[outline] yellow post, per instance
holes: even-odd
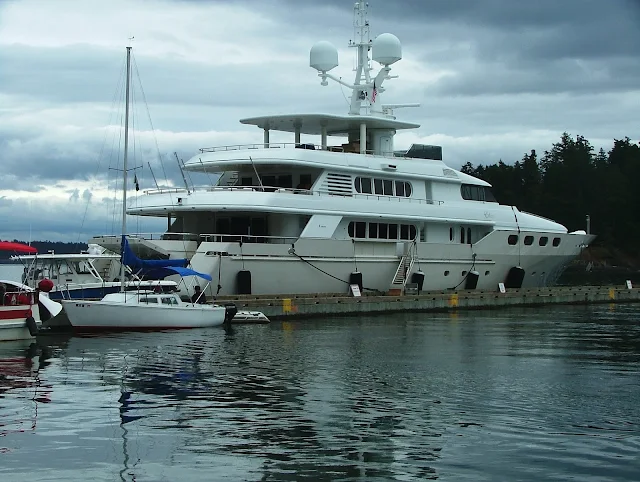
[[[452,294],[449,299],[449,306],[452,307],[457,307],[458,305],[458,294]]]
[[[615,290],[614,288],[610,288],[609,291],[609,299],[615,299]]]
[[[292,310],[292,300],[288,298],[284,298],[282,301],[283,314],[284,313],[290,313]]]

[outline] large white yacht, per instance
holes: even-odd
[[[221,174],[214,186],[148,190],[129,203],[128,214],[167,217],[169,230],[161,236],[129,236],[131,246],[141,257],[188,257],[194,270],[211,274],[217,287],[209,295],[259,294],[346,293],[354,283],[364,290],[401,293],[410,283],[422,290],[465,289],[497,289],[500,282],[511,288],[543,286],[554,282],[565,266],[594,238],[583,231],[569,233],[564,225],[495,201],[489,184],[445,165],[440,146],[414,145],[400,152],[393,144],[397,130],[419,128],[417,124],[397,120],[394,111],[413,104],[384,104],[383,99],[392,64],[402,59],[402,47],[396,36],[385,32],[371,41],[366,2],[356,2],[354,9],[354,40],[349,43],[358,53],[353,85],[329,73],[338,63],[337,49],[325,40],[311,47],[310,66],[318,71],[322,86],[333,80],[351,90],[350,111],[346,116],[319,113],[263,116],[240,120],[263,130],[263,143],[203,148],[185,164],[185,170]],[[118,252],[120,237],[98,236],[90,241]],[[270,142],[271,131],[291,132],[291,143]],[[381,64],[375,74],[373,62]],[[317,136],[312,144],[308,136]]]

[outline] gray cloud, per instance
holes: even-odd
[[[398,117],[422,124],[420,130],[398,133],[396,147],[406,147],[412,142],[442,143],[448,164],[513,162],[533,148],[543,152],[565,131],[583,135],[597,147],[611,148],[613,137],[636,136],[640,70],[640,5],[632,0],[540,0],[532,3],[509,0],[405,0],[399,1],[373,0],[370,7],[373,36],[385,31],[396,33],[403,44],[405,61],[393,66],[400,79],[386,84],[386,102],[422,102],[421,108],[398,111]],[[206,34],[231,27],[211,21],[210,31],[176,23],[176,29],[153,26],[154,40],[171,47],[165,52],[133,48],[155,132],[154,139],[140,88],[134,88],[133,122],[136,133],[132,140],[130,160],[142,189],[156,187],[148,163],[159,184],[183,185],[173,151],[186,161],[201,147],[262,141],[262,133],[256,128],[237,123],[240,118],[273,113],[302,112],[346,113],[347,107],[340,86],[320,87],[318,78],[308,65],[308,51],[314,41],[327,39],[339,46],[341,66],[335,72],[351,81],[352,52],[344,47],[353,34],[351,1],[262,0],[217,1],[175,0],[161,4],[207,8],[213,4],[230,8],[250,7],[264,21],[255,32],[245,31],[235,37],[232,25],[223,56],[218,55],[218,45]],[[41,208],[29,210],[30,224],[55,239],[69,239],[90,202],[92,214],[80,230],[87,237],[118,226],[113,220],[118,214],[113,197],[104,196],[105,190],[115,193],[121,190],[122,137],[116,129],[105,132],[105,125],[120,126],[124,51],[87,38],[57,45],[2,44],[0,55],[0,153],[3,164],[0,191],[37,193]],[[24,202],[10,196],[0,199],[0,216],[10,216],[9,205]],[[6,233],[27,232],[24,219],[2,226]],[[47,200],[54,190],[67,192],[62,204],[48,206]],[[255,53],[258,46],[260,54],[234,63],[234,52]],[[189,174],[194,184],[210,183],[206,174]],[[290,141],[291,135],[272,133],[272,141]],[[88,15],[87,20],[97,27],[102,19]],[[211,53],[198,49],[201,45],[211,45]],[[163,229],[165,221],[158,221],[158,231]],[[197,50],[201,57],[187,54]]]

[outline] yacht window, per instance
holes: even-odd
[[[293,182],[292,175],[288,174],[290,175],[284,175],[278,176],[277,181],[277,186],[283,188],[292,188],[293,186]]]
[[[410,239],[409,234],[409,226],[405,224],[401,224],[403,225],[400,225],[400,239],[406,240]]]
[[[415,239],[417,233],[416,228],[414,225],[410,225],[409,227],[410,239]]]
[[[362,193],[368,194],[372,194],[372,182],[371,178],[361,178],[361,185]]]
[[[465,242],[465,228],[463,227],[461,228],[460,239],[460,243],[464,244]]]
[[[361,187],[361,179],[360,177],[356,177],[354,181],[354,185],[356,192],[360,193],[362,192]]]
[[[405,182],[405,197],[411,197],[412,191],[412,187],[410,183],[409,182]]]
[[[453,241],[453,229],[451,226],[449,231],[450,241]]]
[[[139,299],[140,303],[157,303],[157,299],[155,298],[148,298],[144,297]]]
[[[350,222],[348,225],[348,235],[353,238],[355,233],[355,226],[354,222]]]
[[[366,223],[364,222],[356,222],[355,225],[355,237],[358,238],[365,238],[366,236]]]
[[[558,247],[560,245],[561,239],[559,237],[555,237],[557,238],[554,238],[552,243],[554,247]]]
[[[382,195],[383,193],[383,184],[381,179],[374,179],[374,183],[375,193],[377,195]]]
[[[533,236],[529,235],[526,235],[524,239],[524,244],[527,245],[532,245],[534,240]]]
[[[393,181],[389,180],[383,180],[383,189],[384,195],[389,196],[393,196]]]
[[[312,176],[309,174],[301,174],[299,178],[300,184],[303,186],[309,186],[309,190],[311,188],[312,184]]]
[[[467,242],[468,244],[472,244],[471,235],[471,228],[468,228],[467,231]]]
[[[378,223],[369,223],[369,238],[377,239],[378,237]]]
[[[403,197],[405,196],[405,183],[402,181],[396,181],[395,184],[395,192],[396,196],[400,196]]]
[[[268,191],[272,191],[275,189],[269,189],[271,188],[275,188],[277,184],[276,180],[276,176],[269,175],[267,176],[262,176],[262,185],[266,188],[264,189]]]
[[[461,184],[461,195],[463,199],[468,200],[490,202],[497,202],[491,191],[489,187],[467,184]]]
[[[394,240],[398,239],[398,225],[396,224],[389,224],[389,230],[388,235],[389,233],[388,239],[394,239]]]
[[[513,235],[509,235],[508,240],[508,244],[511,245],[516,245],[518,242],[518,235],[511,234]]]
[[[252,177],[242,177],[241,180],[240,185],[243,186],[252,186],[253,182],[252,181]]]
[[[378,228],[378,232],[380,240],[381,239],[388,239],[388,224],[384,223],[379,223]]]
[[[548,237],[544,236],[541,236],[539,240],[539,246],[546,246],[548,242]]]

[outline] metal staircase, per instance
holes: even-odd
[[[401,257],[398,267],[392,280],[390,288],[403,290],[409,279],[409,275],[412,271],[416,258],[415,250],[413,246],[410,246],[407,254]]]

